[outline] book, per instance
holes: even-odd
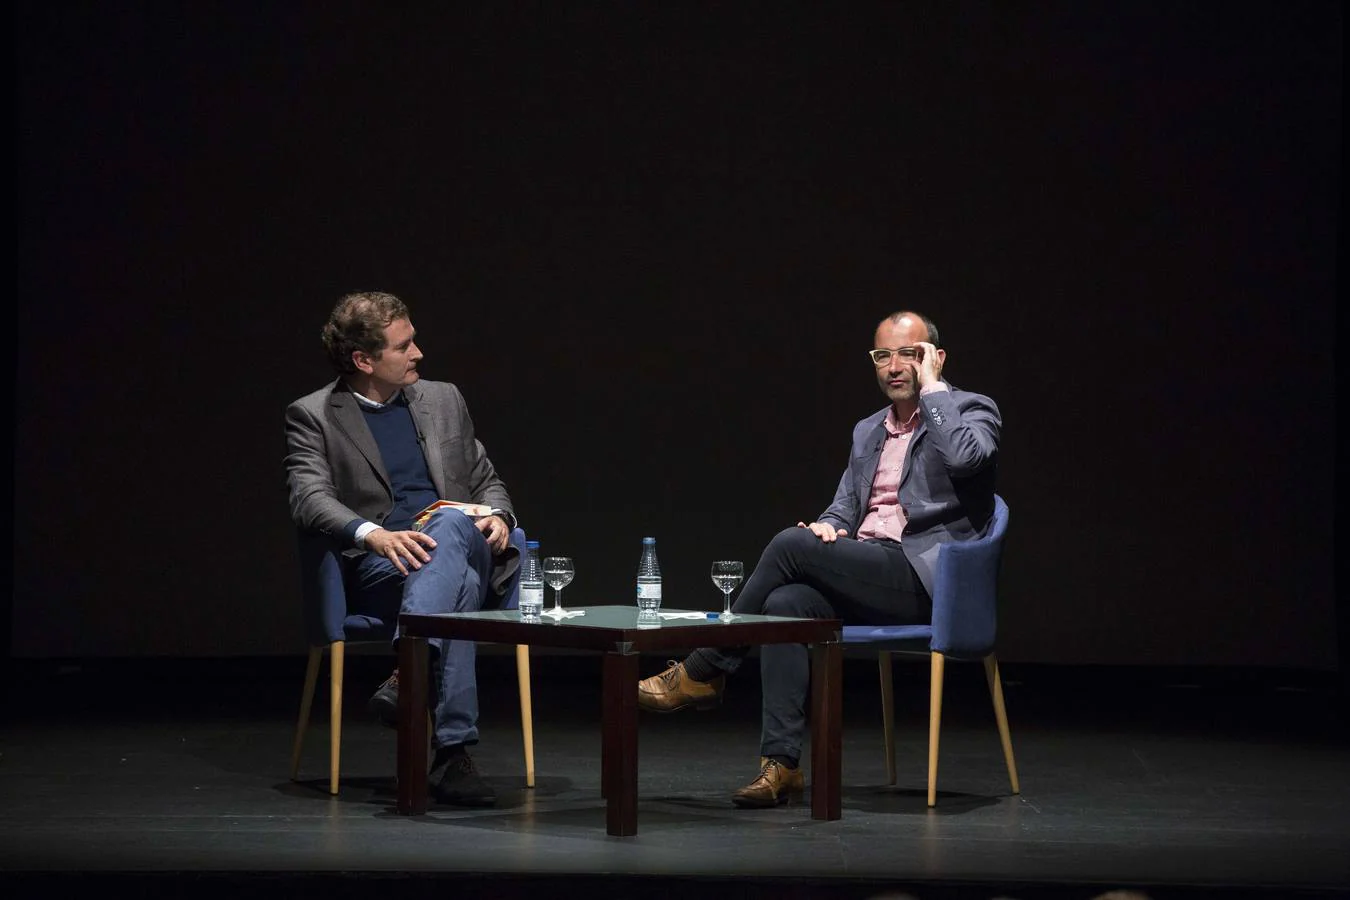
[[[488,505],[445,500],[437,500],[417,513],[414,519],[413,527],[419,529],[424,525],[434,512],[443,508],[449,508],[456,509],[473,518],[487,516],[492,514],[492,508]]]

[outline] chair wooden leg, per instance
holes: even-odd
[[[528,645],[516,645],[516,656],[526,774],[526,786],[532,789],[535,785],[534,742],[532,724],[531,684]]]
[[[888,784],[895,785],[897,780],[895,757],[893,687],[892,672],[892,657],[889,651],[880,651],[878,657],[883,723],[884,749],[886,760]]]
[[[929,747],[927,803],[930,808],[936,806],[936,791],[940,726],[945,658],[941,653],[931,652]]]
[[[293,744],[290,775],[292,781],[297,780],[304,738],[308,727],[312,706],[312,702],[317,682],[317,678],[323,652],[323,646],[310,647],[299,713]]]
[[[345,645],[344,641],[336,641],[331,645],[330,662],[330,794],[338,795],[342,708]]]
[[[1019,794],[1020,790],[1004,701],[1001,680],[995,655],[990,653],[983,661],[1004,754],[1013,794]]]

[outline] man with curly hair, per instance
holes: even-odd
[[[350,293],[339,299],[321,333],[324,346],[338,377],[334,382],[291,403],[285,414],[290,515],[298,528],[328,536],[343,553],[349,615],[367,614],[385,621],[395,620],[400,612],[431,613],[474,611],[509,593],[518,577],[519,552],[509,541],[515,522],[509,495],[476,435],[465,401],[455,384],[421,380],[417,366],[423,358],[406,304],[390,293]],[[434,754],[429,776],[432,796],[444,803],[479,807],[495,803],[495,791],[480,775],[466,748],[478,741],[475,646],[472,642],[431,640],[431,692]],[[371,699],[371,707],[388,725],[397,715],[397,670]],[[419,514],[439,499],[489,506],[490,514],[474,519],[453,508],[441,508],[422,521]]]

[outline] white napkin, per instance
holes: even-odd
[[[658,612],[659,616],[664,620],[679,619],[703,620],[707,618],[707,613],[695,612]]]
[[[558,610],[552,608],[543,612],[542,615],[557,619],[563,619],[585,615],[585,610]]]

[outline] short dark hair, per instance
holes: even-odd
[[[942,348],[938,328],[931,318],[921,313],[911,310],[901,310],[893,313],[883,320],[898,323],[902,317],[909,316],[919,318],[924,324],[929,338],[928,342],[933,344],[935,348]]]
[[[395,320],[410,316],[406,306],[396,295],[380,292],[358,292],[344,295],[338,300],[322,330],[322,342],[331,363],[340,376],[354,374],[357,370],[352,359],[353,352],[358,351],[377,357],[386,347],[384,329]]]

